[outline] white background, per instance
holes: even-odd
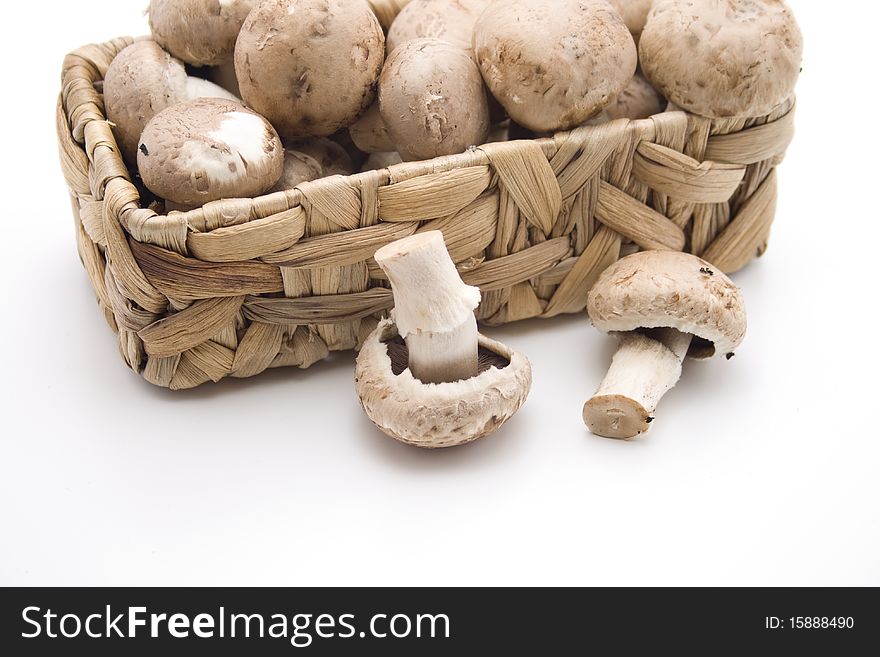
[[[526,353],[533,361],[535,385],[527,406],[498,435],[468,448],[430,453],[402,446],[376,432],[360,412],[353,390],[353,354],[343,354],[306,372],[286,370],[179,394],[152,388],[124,367],[77,258],[69,202],[56,155],[54,115],[62,55],[84,43],[147,31],[141,10],[146,1],[82,0],[8,5],[3,39],[2,170],[2,422],[0,445],[0,583],[107,585],[450,585],[577,584],[880,585],[880,445],[877,360],[878,139],[875,41],[880,12],[874,3],[793,1],[808,44],[799,91],[798,135],[781,170],[781,197],[770,252],[735,278],[747,296],[750,334],[732,362],[688,363],[681,384],[664,399],[649,437],[631,444],[589,436],[580,419],[581,405],[601,379],[614,343],[591,328],[584,316],[528,323],[488,332]]]

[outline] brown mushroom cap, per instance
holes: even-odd
[[[671,101],[681,108],[706,117],[755,117],[765,115],[792,95],[799,75],[803,45],[802,35],[790,8],[780,0],[656,0],[640,41],[640,61],[646,77]]]
[[[389,57],[380,77],[379,90],[380,112],[397,150],[405,160],[421,160],[463,152],[470,146],[484,143],[490,128],[488,101],[478,67],[463,49],[437,39],[416,39],[396,49]]]
[[[378,102],[375,102],[349,129],[351,138],[356,147],[366,153],[388,152],[394,150],[394,144],[387,127],[381,116]]]
[[[156,195],[183,206],[196,207],[213,200],[257,196],[273,186],[280,178],[284,164],[284,151],[277,133],[264,118],[235,101],[216,99],[199,99],[170,106],[152,119],[144,131],[138,151],[138,166],[145,185]]]
[[[163,50],[156,42],[147,40],[137,42],[122,50],[112,61],[105,76],[104,85],[104,100],[108,119],[113,125],[113,130],[125,159],[132,164],[137,160],[138,141],[149,120],[165,108],[187,99],[187,73],[182,63]]]
[[[235,50],[236,74],[245,103],[269,119],[285,140],[317,136],[328,136],[352,124],[374,99],[374,89],[384,60],[385,40],[381,26],[366,2],[346,0],[262,0],[244,22]]]
[[[524,356],[480,335],[480,374],[472,379],[453,383],[425,384],[415,379],[407,366],[407,351],[392,320],[384,320],[366,341],[358,357],[356,373],[356,388],[363,408],[373,423],[385,433],[402,442],[424,448],[441,448],[466,444],[494,432],[521,407],[528,395],[531,385],[531,366]]]
[[[478,20],[475,29],[476,56],[485,81],[492,93],[517,123],[536,132],[563,130],[580,125],[601,111],[624,89],[636,70],[637,54],[633,39],[618,13],[605,0],[560,0],[550,3],[545,0],[519,0],[514,3],[499,3],[486,10]]]
[[[149,8],[149,21],[153,38],[166,50],[179,59],[194,66],[217,66],[233,57],[236,40],[243,23],[254,4],[254,0],[151,0]]]
[[[298,140],[288,144],[289,149],[302,153],[314,159],[320,166],[324,176],[342,175],[347,176],[354,172],[354,166],[351,157],[343,147],[330,139],[324,138],[317,138],[306,140]]]
[[[626,118],[634,120],[645,119],[664,111],[667,103],[663,97],[642,74],[637,72],[633,77],[628,85],[604,111],[608,120]]]
[[[479,16],[489,5],[491,0],[413,0],[400,13],[394,21],[387,35],[386,50],[389,55],[395,49],[415,39],[422,38],[436,38],[460,47],[470,52],[473,50],[473,40],[474,26]]]
[[[642,31],[645,25],[654,0],[608,0],[611,5],[618,11],[635,40],[638,41]]]
[[[707,262],[690,254],[668,251],[646,251],[627,256],[608,268],[601,276],[588,295],[588,313],[594,325],[603,332],[624,332],[667,327],[696,336],[689,355],[696,358],[710,357],[716,353],[731,354],[744,338],[747,324],[744,303],[741,293],[726,275]]]
[[[284,164],[282,176],[279,180],[269,191],[276,192],[290,190],[305,182],[316,180],[324,176],[323,168],[314,158],[301,152],[294,150],[286,149],[284,153]]]

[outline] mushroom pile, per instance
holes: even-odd
[[[124,159],[167,212],[191,210],[211,201],[286,191],[312,180],[460,153],[487,142],[544,135],[610,120],[638,120],[678,107],[709,118],[756,117],[767,114],[792,96],[800,69],[803,36],[784,0],[408,0],[390,26],[380,22],[368,0],[152,0],[148,11],[152,38],[135,41],[112,61],[103,84],[106,111]],[[389,279],[397,307],[366,342],[358,360],[357,387],[362,406],[376,425],[399,440],[420,446],[441,447],[470,442],[497,429],[524,403],[531,384],[531,369],[525,357],[479,334],[474,314],[481,293],[462,282],[439,233],[427,231],[380,249],[374,257]],[[589,296],[588,311],[595,327],[618,336],[621,343],[604,383],[584,407],[583,418],[593,433],[629,439],[648,431],[661,396],[678,381],[685,356],[731,355],[746,333],[742,299],[736,287],[710,263],[679,253],[641,252],[624,259],[605,272]]]
[[[116,56],[104,79],[106,112],[125,160],[168,211],[192,209],[208,201],[289,190],[306,181],[460,153],[486,142],[533,137],[616,119],[643,119],[672,107],[711,117],[755,116],[768,113],[792,94],[800,66],[802,38],[792,13],[781,0],[409,0],[385,32],[367,0],[152,0],[148,9],[152,39],[138,41]],[[162,134],[172,124],[178,128],[174,134]]]

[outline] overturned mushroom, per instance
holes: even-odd
[[[728,0],[655,0],[639,44],[640,63],[647,78],[674,104],[693,113],[712,118],[737,117],[756,117],[765,115],[792,95],[799,75],[803,44],[802,35],[790,8],[781,0],[751,0],[739,2]]]
[[[177,104],[161,112],[150,121],[143,133],[138,151],[138,167],[145,185],[155,194],[172,202],[176,206],[193,208],[214,200],[257,196],[273,186],[280,178],[284,164],[283,148],[277,133],[265,119],[236,101],[206,98]]]
[[[107,118],[113,125],[113,130],[126,161],[133,165],[136,161],[138,141],[148,122],[157,114],[168,107],[187,100],[204,97],[234,99],[233,95],[217,85],[203,79],[188,76],[183,63],[168,54],[155,41],[146,40],[137,42],[122,50],[112,61],[105,76],[104,85],[104,96]]]
[[[480,302],[480,291],[463,283],[445,247],[442,234],[437,231],[429,231],[396,242],[379,250],[374,258],[390,279],[395,299],[394,320],[385,320],[367,340],[358,358],[356,381],[358,395],[368,416],[384,432],[400,441],[422,447],[447,447],[467,443],[492,433],[518,410],[527,397],[531,383],[531,369],[527,358],[478,334],[474,310]]]
[[[617,334],[621,342],[607,375],[594,396],[586,402],[583,412],[584,421],[593,433],[610,438],[631,439],[649,430],[658,401],[679,381],[685,357],[708,358],[717,352],[730,358],[746,334],[746,316],[741,293],[728,277],[708,263],[692,255],[676,252],[650,251],[631,255],[620,260],[604,272],[588,295],[588,313],[594,325],[601,330]]]

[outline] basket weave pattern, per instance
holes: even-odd
[[[623,120],[561,133],[547,139],[488,144],[462,154],[344,177],[334,176],[260,198],[217,201],[191,212],[162,215],[141,206],[140,194],[123,162],[104,112],[99,86],[113,57],[133,40],[127,38],[79,49],[65,58],[57,121],[62,168],[71,193],[79,254],[127,364],[155,385],[181,390],[228,377],[252,377],[271,367],[308,367],[334,351],[355,349],[393,304],[391,292],[372,255],[380,246],[420,231],[440,229],[465,281],[484,291],[478,318],[488,325],[583,311],[589,289],[602,270],[627,253],[640,249],[689,250],[729,273],[739,269],[765,250],[775,210],[777,183],[775,170],[793,136],[793,99],[769,116],[751,119],[711,120],[674,110],[642,121]]]

